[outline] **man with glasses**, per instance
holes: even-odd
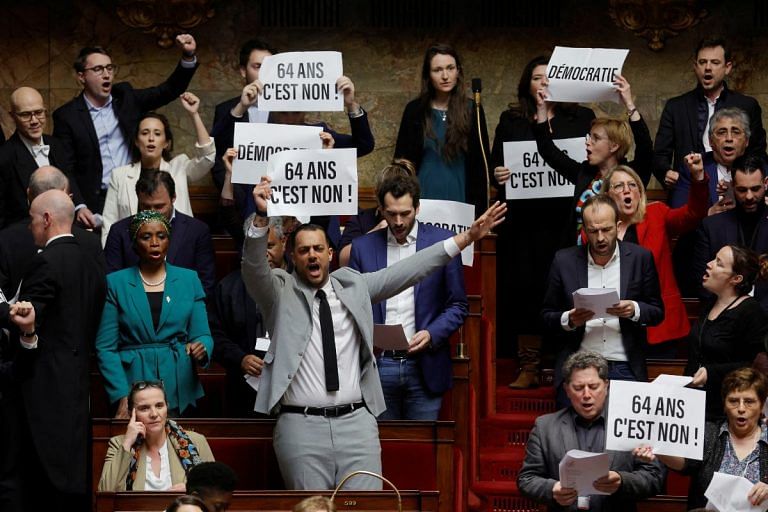
[[[179,97],[187,88],[197,67],[195,38],[187,33],[176,36],[176,42],[182,51],[182,60],[168,79],[160,85],[143,89],[136,89],[128,82],[113,83],[118,69],[104,49],[100,47],[87,47],[82,49],[74,63],[77,78],[83,87],[82,93],[56,110],[53,115],[55,126],[54,134],[65,142],[74,156],[75,181],[83,196],[83,202],[77,202],[77,220],[86,227],[95,228],[101,225],[100,215],[113,169],[130,163],[132,142],[134,138],[139,117],[144,113],[162,107]]]
[[[44,134],[47,118],[47,112],[41,93],[30,87],[19,87],[10,96],[10,114],[17,128],[6,144],[0,147],[0,229],[28,217],[29,204],[27,198],[27,190],[31,174],[40,167],[52,165],[69,174],[72,168],[72,158],[66,146],[53,137]],[[78,189],[74,183],[71,189],[75,201],[83,202]]]

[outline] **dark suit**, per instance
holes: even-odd
[[[0,147],[0,228],[27,217],[29,208],[27,197],[27,190],[31,174],[39,167],[34,157],[16,131],[7,142]],[[72,170],[73,164],[72,157],[66,145],[54,137],[47,135],[43,135],[43,143],[50,146],[48,157],[50,165],[57,167],[70,177],[70,189],[76,204],[82,201],[77,184],[72,178]]]
[[[86,205],[95,213],[100,213],[103,206],[102,183],[103,169],[97,134],[82,92],[76,97],[53,112],[54,126],[54,135],[62,140],[69,148],[75,159],[75,178]],[[140,116],[147,112],[161,107],[177,99],[187,88],[197,67],[186,68],[179,64],[167,80],[159,85],[143,89],[136,89],[128,82],[115,83],[112,88],[112,105],[126,144],[132,145]]]
[[[573,415],[574,411],[571,407],[538,417],[526,445],[525,458],[517,480],[518,488],[522,494],[539,502],[547,504],[547,511],[576,510],[575,504],[570,507],[562,507],[553,499],[552,488],[559,479],[559,463],[569,450],[580,448]],[[637,461],[630,452],[622,452],[608,451],[610,463],[610,470],[618,472],[621,477],[621,486],[617,492],[604,498],[602,507],[591,507],[590,510],[598,510],[604,512],[631,512],[636,510],[636,501],[661,493],[664,485],[665,472],[658,461],[649,464]],[[593,496],[593,501],[604,497]]]
[[[33,302],[36,312],[36,330],[39,337],[38,348],[31,350],[19,349],[15,363],[26,421],[25,427],[33,443],[28,449],[34,451],[45,474],[33,476],[39,499],[56,499],[46,493],[46,487],[42,482],[49,481],[55,491],[71,494],[85,494],[88,488],[89,444],[89,367],[91,350],[105,298],[105,275],[98,265],[73,237],[64,237],[52,241],[44,250],[35,256],[23,281],[20,298]],[[28,464],[33,455],[25,454],[23,463]],[[57,502],[64,510],[68,507]]]
[[[693,264],[690,268],[691,275],[690,279],[697,284],[702,299],[710,299],[714,296],[702,287],[702,279],[708,262],[714,259],[718,251],[726,245],[736,245],[749,248],[760,254],[768,252],[768,209],[762,208],[757,226],[752,240],[745,240],[740,224],[740,213],[737,207],[731,210],[707,217],[703,221],[697,233],[693,256]],[[768,284],[763,280],[758,280],[755,284],[755,297],[760,303],[764,311],[768,311]]]
[[[247,293],[240,270],[237,269],[221,280],[215,288],[213,300],[209,302],[208,315],[211,332],[214,341],[213,360],[225,367],[227,375],[226,384],[226,414],[235,417],[245,417],[254,416],[254,408],[256,393],[245,381],[243,372],[240,365],[243,358],[248,354],[263,358],[264,352],[254,350],[257,338],[265,336],[266,331],[260,310]]]
[[[196,271],[205,291],[208,297],[212,293],[216,282],[215,265],[215,258],[210,231],[207,225],[201,221],[177,211],[171,223],[172,231],[166,261],[174,265]],[[133,216],[121,220],[113,225],[108,235],[104,250],[106,261],[106,270],[108,274],[125,268],[137,265],[139,261],[138,256],[133,248],[128,229]]]
[[[633,243],[618,242],[620,254],[620,280],[619,299],[624,300],[632,300],[637,302],[640,310],[638,323],[624,318],[619,319],[623,346],[629,365],[637,380],[641,382],[647,381],[645,354],[646,338],[646,326],[658,325],[664,319],[664,307],[661,298],[658,278],[651,252]],[[561,314],[574,308],[572,293],[578,289],[588,287],[588,246],[575,246],[557,251],[551,269],[541,314],[546,329],[558,335],[561,349],[558,355],[556,364],[555,387],[559,386],[562,381],[561,365],[569,355],[579,350],[585,331],[584,326],[566,332],[561,325]]]
[[[664,183],[664,177],[668,169],[680,170],[684,165],[684,157],[691,152],[704,153],[703,137],[706,121],[699,118],[700,108],[707,109],[702,89],[698,86],[682,95],[669,99],[665,105],[660,120],[654,147],[654,174],[660,182]],[[766,133],[762,124],[761,109],[759,103],[753,98],[731,90],[726,85],[716,103],[715,110],[724,108],[737,107],[745,111],[749,116],[751,133],[747,153],[765,156],[766,146]]]
[[[415,285],[414,294],[415,320],[415,331],[428,330],[431,336],[432,347],[424,350],[416,356],[421,370],[423,385],[430,394],[441,394],[450,389],[452,382],[452,369],[449,338],[463,324],[468,312],[468,305],[464,285],[464,277],[460,256],[457,256],[447,265]],[[349,267],[363,273],[374,272],[387,267],[387,239],[388,229],[383,229],[365,235],[352,241]],[[419,222],[416,243],[417,252],[453,236],[452,232]],[[373,304],[373,321],[378,324],[386,324],[386,300]]]

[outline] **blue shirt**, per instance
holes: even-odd
[[[463,152],[450,161],[444,159],[442,152],[445,142],[447,119],[443,119],[444,111],[432,109],[432,126],[436,139],[431,138],[425,135],[424,142],[424,150],[421,164],[418,173],[421,190],[421,199],[427,199],[450,200],[460,202],[466,202],[466,181],[465,160],[466,156]]]
[[[121,131],[117,117],[112,107],[113,97],[110,95],[105,105],[101,107],[96,107],[84,96],[85,101],[97,135],[103,170],[102,179],[102,189],[108,189],[112,169],[131,163],[130,149]]]

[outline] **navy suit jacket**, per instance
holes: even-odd
[[[97,213],[95,209],[100,202],[98,198],[101,191],[103,168],[97,135],[85,100],[82,93],[53,112],[54,135],[62,140],[74,156],[75,162],[74,170],[77,184],[87,206]],[[126,143],[132,145],[139,119],[144,113],[161,107],[177,99],[188,87],[197,67],[186,68],[179,63],[167,80],[159,85],[143,89],[135,89],[129,82],[114,83],[112,90],[112,105]]]
[[[0,228],[7,226],[17,221],[28,217],[29,208],[27,194],[27,190],[31,174],[39,167],[32,154],[22,140],[19,134],[15,132],[6,143],[0,146]],[[72,177],[73,160],[67,146],[53,136],[43,135],[43,143],[50,146],[48,157],[50,164],[62,170],[68,177],[70,181],[70,188],[76,205],[83,201],[76,182]]]
[[[668,194],[667,204],[672,208],[678,208],[688,203],[691,180],[690,173],[684,161],[678,170],[679,174],[678,182],[670,190]],[[709,175],[709,207],[718,201],[717,187],[718,181],[718,176],[717,163],[714,158],[712,151],[704,153],[703,160],[704,171]]]
[[[452,377],[449,338],[463,323],[468,313],[468,305],[464,285],[464,276],[460,256],[456,256],[446,266],[431,274],[415,286],[414,294],[416,331],[428,330],[431,336],[432,347],[424,350],[418,356],[424,384],[431,393],[442,393],[451,387]],[[349,267],[364,273],[373,272],[387,267],[387,229],[382,229],[355,239],[352,244]],[[416,249],[420,251],[453,236],[452,232],[419,222]],[[373,305],[374,323],[385,324],[386,308],[386,300]]]
[[[744,240],[736,209],[732,209],[721,213],[704,218],[698,231],[694,251],[691,280],[695,279],[699,287],[701,299],[710,300],[714,296],[701,286],[704,273],[708,262],[714,259],[717,252],[726,245],[736,245],[750,248],[760,254],[768,252],[768,209],[762,210],[762,216],[756,228],[751,246],[750,241]],[[768,312],[768,284],[763,280],[758,280],[755,285],[755,297],[759,302],[764,311]]]
[[[628,242],[618,242],[620,254],[620,285],[619,296],[621,300],[635,300],[640,308],[639,322],[634,322],[628,319],[620,318],[620,325],[623,345],[631,368],[638,381],[643,382],[647,381],[647,374],[645,357],[646,335],[646,327],[660,324],[664,317],[664,310],[657,273],[651,252],[644,248]],[[556,362],[555,387],[559,386],[562,381],[561,365],[569,355],[579,350],[585,331],[585,326],[566,332],[560,324],[562,312],[574,309],[572,293],[578,289],[588,287],[587,258],[587,245],[566,248],[557,252],[551,268],[541,316],[547,330],[561,337],[562,346]]]
[[[172,229],[171,238],[166,261],[174,265],[196,271],[205,291],[207,296],[210,296],[216,283],[215,264],[215,258],[210,231],[207,225],[201,221],[177,211],[171,225]],[[104,250],[106,261],[106,269],[108,274],[122,269],[137,265],[139,260],[129,236],[129,228],[132,216],[121,220],[112,226],[108,235]]]

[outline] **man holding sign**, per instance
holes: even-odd
[[[417,286],[406,289],[390,300],[373,305],[374,322],[378,324],[401,324],[409,341],[409,350],[384,350],[377,360],[387,409],[379,419],[437,420],[443,393],[451,387],[452,377],[449,338],[463,323],[468,313],[468,305],[464,287],[464,276],[460,259],[456,257],[447,265],[425,279]],[[373,272],[390,266],[453,235],[450,231],[416,221],[419,208],[420,189],[417,177],[396,175],[382,183],[377,190],[380,213],[387,223],[387,229],[375,231],[353,240],[349,267],[362,272]]]
[[[587,246],[576,246],[558,251],[553,262],[541,315],[546,328],[559,336],[561,349],[558,358],[560,364],[571,353],[581,350],[594,350],[609,360],[611,379],[647,381],[645,357],[646,326],[659,324],[664,319],[664,310],[660,295],[658,279],[652,255],[648,250],[631,243],[617,241],[618,210],[614,201],[605,194],[589,197],[584,206],[584,222],[588,240]],[[618,293],[620,301],[607,311],[605,318],[595,318],[595,312],[574,307],[574,291],[586,288],[614,288]],[[555,385],[559,386],[562,378],[556,369]]]
[[[537,419],[526,446],[526,455],[517,480],[518,487],[523,495],[548,505],[548,510],[571,510],[576,503],[580,510],[633,512],[636,508],[635,501],[658,494],[664,488],[664,472],[659,463],[635,460],[630,452],[612,452],[609,473],[593,482],[594,489],[604,495],[578,496],[576,489],[562,486],[559,477],[559,464],[569,450],[576,449],[594,453],[605,452],[606,428],[604,408],[609,386],[608,378],[609,370],[608,361],[597,353],[586,351],[572,354],[561,368],[564,379],[563,385],[571,404],[567,409],[541,416]]]
[[[470,229],[377,272],[364,275],[348,268],[342,268],[330,274],[329,269],[333,253],[326,234],[316,225],[302,225],[292,233],[292,256],[295,267],[292,275],[278,269],[270,270],[265,257],[268,218],[253,215],[246,224],[247,234],[243,254],[242,271],[247,290],[262,311],[273,342],[264,358],[264,366],[255,410],[264,413],[279,413],[273,438],[275,451],[286,486],[290,489],[331,489],[355,469],[381,473],[381,454],[376,417],[386,409],[373,352],[372,340],[373,334],[372,303],[380,302],[415,284],[451,261],[463,248],[485,236],[503,220],[507,206],[496,203],[474,222]],[[270,178],[266,177],[254,189],[254,199],[259,212],[265,212],[271,195]],[[381,482],[373,477],[351,480],[357,488],[381,489]]]

